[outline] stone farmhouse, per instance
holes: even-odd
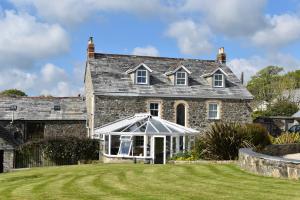
[[[134,116],[138,113],[146,113],[158,118],[154,120],[146,116],[150,123],[156,120],[159,124],[166,124],[176,128],[176,124],[182,125],[179,129],[183,131],[192,129],[201,132],[211,123],[222,120],[226,121],[251,122],[251,109],[249,105],[253,97],[247,90],[226,64],[226,55],[223,48],[219,49],[216,60],[208,60],[143,56],[96,53],[93,38],[88,40],[87,57],[84,79],[85,91],[85,97],[0,97],[0,171],[6,171],[13,166],[13,149],[19,143],[37,139],[67,135],[70,136],[94,138],[96,129],[112,122]],[[177,150],[179,145],[184,146],[184,135],[179,138],[166,136],[163,142],[166,150],[166,141],[173,141],[178,143],[174,146]],[[146,140],[143,140],[144,146],[144,159],[147,153]],[[134,118],[139,118],[146,115],[138,115]],[[164,161],[167,153],[164,149]]]
[[[86,68],[84,81],[86,96],[88,136],[93,137],[94,129],[103,125],[125,117],[131,116],[137,113],[150,113],[154,116],[158,116],[163,119],[188,127],[201,131],[207,127],[211,122],[215,122],[221,120],[242,122],[251,122],[250,114],[251,110],[249,103],[253,98],[241,82],[226,64],[226,55],[223,48],[220,48],[216,60],[209,60],[174,58],[110,54],[96,53],[94,44],[91,37],[88,44]]]

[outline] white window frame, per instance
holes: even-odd
[[[216,87],[224,87],[224,75],[222,74],[217,73],[219,74],[214,74],[213,77],[213,86]],[[221,80],[217,79],[219,80],[216,80],[216,76],[220,76],[221,78]],[[221,85],[216,85],[216,82],[221,82]]]
[[[153,109],[151,109],[151,104],[158,104],[158,108],[157,108],[158,113],[158,117],[161,117],[160,111],[161,105],[161,103],[157,101],[150,101],[148,105],[149,111],[150,115],[151,114],[151,110],[154,110]],[[156,110],[155,108],[154,111],[155,110]]]
[[[187,85],[187,73],[186,72],[178,71],[175,73],[175,85]],[[182,83],[178,84],[178,81],[177,83],[178,79],[183,80],[184,78],[184,84],[180,84]],[[185,77],[183,78],[178,78],[178,74],[184,74]]]
[[[117,155],[122,155],[122,156],[126,155],[124,156],[129,156],[132,150],[132,136],[126,135],[121,135],[120,137],[120,141],[119,150]],[[128,152],[127,154],[123,154],[121,153],[121,149],[122,143],[125,143],[123,142],[128,142],[130,143]],[[110,156],[110,153],[109,154]]]
[[[220,119],[220,104],[216,102],[209,102],[208,105],[208,119]],[[217,109],[215,110],[210,110],[210,105],[217,105]],[[210,112],[217,112],[217,113],[216,117],[212,117],[210,116]]]
[[[137,69],[136,72],[136,84],[143,85],[149,84],[148,83],[148,70],[146,69]],[[142,76],[140,75],[139,77],[138,72],[140,71],[144,72],[145,71],[146,72],[145,77],[145,81],[146,82],[138,82],[138,78],[140,77],[144,77],[144,76]]]

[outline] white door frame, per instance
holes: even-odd
[[[162,135],[155,135],[157,136],[153,136],[152,139],[152,153],[153,165],[155,161],[155,138],[162,138],[164,139],[163,142],[164,140],[163,144],[164,142],[163,153],[163,164],[166,164],[166,136]]]

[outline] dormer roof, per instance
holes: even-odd
[[[179,65],[179,66],[175,68],[174,67],[172,71],[172,68],[164,74],[167,76],[174,74],[179,70],[182,69],[188,73],[189,74],[193,73],[187,69],[184,65]]]
[[[209,73],[207,73],[202,75],[202,77],[206,78],[207,77],[213,76],[215,73],[219,71],[227,77],[228,77],[228,75],[224,70],[219,67],[215,69],[211,72]]]
[[[133,68],[127,70],[126,73],[129,74],[134,72],[140,68],[140,67],[144,67],[145,68],[151,73],[153,72],[153,70],[145,64],[144,63],[140,63],[140,64]]]

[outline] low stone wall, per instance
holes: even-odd
[[[102,159],[100,159],[104,162],[102,163],[142,163],[149,164],[150,162],[150,160],[146,160],[143,158],[139,158],[133,159],[135,158],[119,157],[112,157],[102,156]]]
[[[272,156],[260,153],[255,152],[248,148],[244,148],[239,150],[239,159],[238,163],[241,168],[250,172],[261,175],[268,176],[293,179],[299,180],[300,176],[300,160],[296,160],[283,158],[278,156]],[[276,148],[270,147],[268,147],[274,149]],[[290,153],[294,153],[296,152],[292,152]]]

